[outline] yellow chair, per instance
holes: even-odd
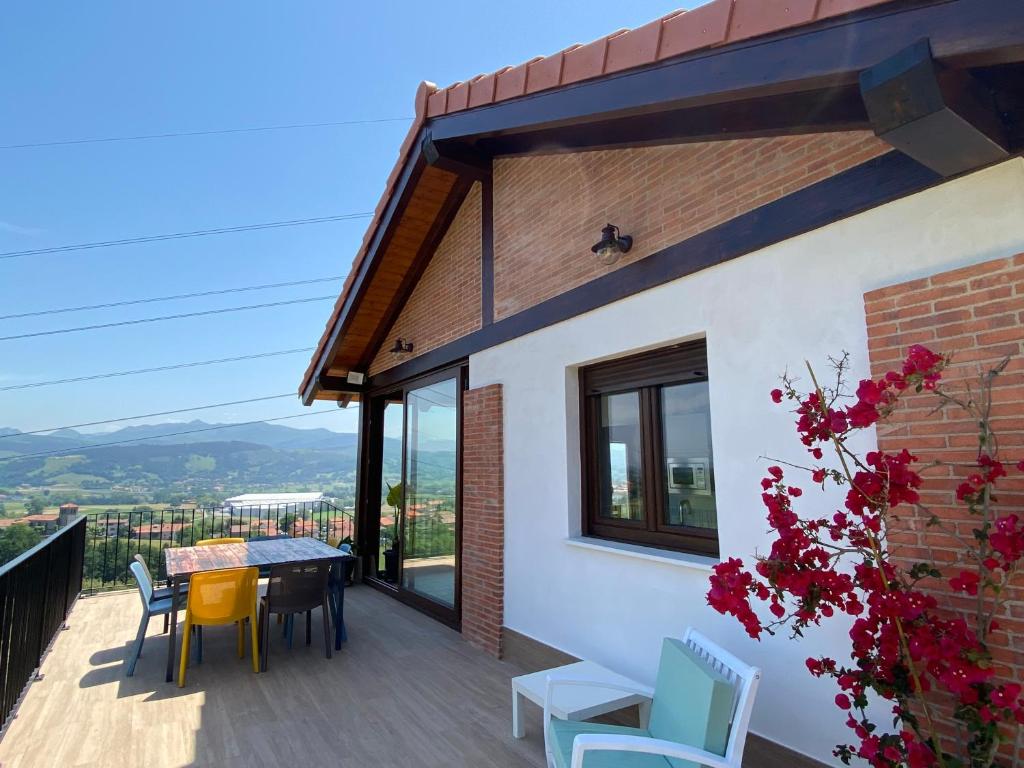
[[[248,618],[251,630],[252,659],[254,672],[259,672],[256,605],[257,601],[258,567],[248,567],[195,573],[191,578],[186,609],[178,684],[180,688],[184,686],[189,655],[191,630],[193,626],[238,624],[238,657],[244,658],[245,649],[244,624]]]
[[[222,538],[208,539],[200,540],[195,543],[195,546],[211,546],[225,544],[236,544],[245,543],[245,539],[238,537],[224,537]]]

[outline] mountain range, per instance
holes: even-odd
[[[222,493],[268,490],[331,490],[348,496],[354,486],[359,436],[325,429],[299,429],[277,424],[220,425],[197,421],[131,426],[104,433],[84,433],[69,428],[45,434],[25,434],[11,428],[0,428],[0,486],[73,489],[94,492],[130,490],[147,495]],[[401,440],[389,438],[385,443],[385,462],[394,468],[400,459]],[[437,450],[454,455],[452,447],[437,445]]]

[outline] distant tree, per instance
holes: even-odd
[[[0,532],[0,563],[6,563],[37,544],[42,540],[42,536],[33,528],[26,524],[15,524]]]
[[[4,502],[0,502],[0,517],[6,517],[7,512],[6,507]]]
[[[40,514],[45,510],[46,504],[40,497],[34,497],[25,503],[25,508],[28,510],[29,514]]]

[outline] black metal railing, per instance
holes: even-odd
[[[0,698],[0,715],[4,729],[25,687],[34,677],[44,655],[63,625],[82,588],[83,568],[87,520],[81,515],[32,548],[0,567]]]
[[[344,509],[327,500],[297,504],[151,509],[145,508],[89,514],[84,566],[84,586],[86,595],[134,587],[129,567],[136,553],[143,555],[155,579],[160,583],[166,579],[163,550],[169,547],[190,546],[203,539],[237,537],[247,540],[269,536],[312,537],[334,544],[354,536],[354,517],[352,509]]]

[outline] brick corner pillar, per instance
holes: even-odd
[[[473,645],[498,658],[502,657],[504,579],[504,475],[503,452],[503,401],[501,384],[494,384],[465,392],[463,402],[462,556],[462,633]]]
[[[1017,256],[986,261],[875,290],[864,295],[872,376],[877,377],[898,367],[912,344],[922,344],[940,353],[953,353],[953,363],[943,382],[950,390],[963,392],[968,384],[977,386],[978,376],[1008,356],[1011,360],[992,391],[992,420],[999,439],[999,456],[1004,462],[1024,455],[1024,253]],[[926,516],[911,509],[901,509],[899,524],[889,528],[887,543],[890,553],[906,567],[925,559],[953,565],[963,557],[960,540],[970,540],[977,522],[956,499],[955,490],[977,458],[976,424],[952,408],[936,410],[931,395],[910,395],[878,430],[878,448],[891,453],[907,448],[925,464],[933,459],[962,465],[952,472],[927,474],[920,494],[922,503],[949,528],[954,528],[960,539],[927,524]],[[1004,629],[990,636],[990,645],[1000,682],[1024,679],[1024,585],[1019,580],[1009,587],[1008,601],[997,619]],[[1024,513],[1024,483],[1015,475],[999,482],[997,514]],[[974,602],[951,597],[944,582],[922,586],[967,616]],[[940,731],[952,739],[955,730],[949,699],[934,701]],[[1015,755],[1013,744],[1003,744],[1002,758],[1024,760],[1024,748]]]

